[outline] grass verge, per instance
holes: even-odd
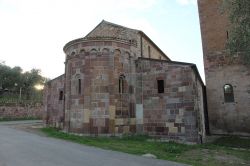
[[[132,154],[141,155],[146,153],[150,153],[156,155],[160,159],[169,160],[188,164],[200,166],[227,165],[250,165],[250,152],[249,143],[250,139],[242,139],[237,137],[231,138],[225,137],[219,139],[212,143],[199,145],[188,145],[171,142],[166,142],[148,141],[149,137],[141,135],[131,136],[125,136],[121,138],[115,137],[99,137],[79,136],[71,134],[63,133],[56,129],[52,128],[43,128],[40,130],[48,136],[61,139],[81,144],[98,147],[104,149],[119,151]],[[238,142],[241,147],[245,149],[236,149],[232,147],[239,147],[239,146],[235,146]],[[233,144],[230,144],[232,138],[233,139]]]

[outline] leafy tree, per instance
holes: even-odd
[[[25,90],[28,96],[28,98],[30,97],[31,93],[35,93],[36,92],[34,88],[35,85],[37,84],[41,84],[43,85],[45,81],[45,78],[40,75],[40,72],[42,72],[38,69],[31,69],[33,70],[24,73],[23,76],[22,85],[24,92]]]
[[[226,9],[227,9],[229,17],[231,24],[231,28],[229,34],[229,39],[227,45],[227,47],[232,55],[236,54],[237,53],[241,56],[243,57],[244,62],[246,62],[249,66],[250,64],[250,0],[224,0],[224,4]]]
[[[40,72],[42,72],[38,69],[33,69],[29,71],[23,73],[22,68],[17,66],[12,68],[6,65],[4,64],[6,63],[0,63],[0,93],[2,89],[3,90],[7,90],[19,92],[21,90],[23,94],[25,94],[28,99],[29,99],[31,95],[41,95],[42,92],[39,92],[33,87],[38,84],[44,85],[46,79],[45,78],[41,76]]]
[[[0,66],[0,89],[4,89],[8,88],[7,89],[11,87],[12,86],[14,85],[11,85],[12,81],[13,83],[15,78],[13,78],[13,76],[14,74],[9,66],[5,66],[7,65],[1,63]]]

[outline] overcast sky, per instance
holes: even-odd
[[[196,64],[204,81],[204,74],[202,52],[198,12],[196,0],[0,0],[0,61],[5,61],[6,64],[12,67],[19,66],[26,71],[35,68],[41,69],[42,75],[49,78],[53,78],[61,75],[64,71],[64,66],[65,56],[63,52],[63,46],[71,40],[85,36],[89,32],[104,19],[104,20],[125,26],[130,28],[142,30],[174,61],[190,62]]]

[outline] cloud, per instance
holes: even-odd
[[[189,4],[193,5],[196,5],[197,4],[197,0],[176,0],[179,4],[184,5],[191,5]]]

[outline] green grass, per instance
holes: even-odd
[[[15,121],[30,120],[41,120],[41,118],[33,117],[23,117],[19,118],[5,117],[0,117],[0,122],[9,121]]]
[[[62,139],[81,144],[98,147],[104,149],[119,151],[132,154],[141,155],[146,153],[150,153],[156,155],[160,159],[175,161],[188,164],[195,165],[210,165],[214,165],[218,166],[222,165],[239,165],[250,164],[250,152],[249,143],[250,139],[242,139],[237,137],[231,138],[224,137],[217,140],[213,143],[198,145],[190,145],[182,144],[171,142],[163,142],[155,141],[144,135],[125,136],[121,138],[117,137],[99,137],[81,136],[60,132],[59,130],[52,128],[43,128],[40,130],[48,135],[46,136]],[[238,147],[245,148],[245,150],[231,148],[234,147]],[[232,144],[230,143],[232,140]]]
[[[239,139],[239,137],[233,136],[229,137],[223,137],[219,138],[216,140],[214,142],[215,145],[223,146],[227,147],[238,148],[246,148],[250,149],[250,140],[246,138],[243,138]]]

